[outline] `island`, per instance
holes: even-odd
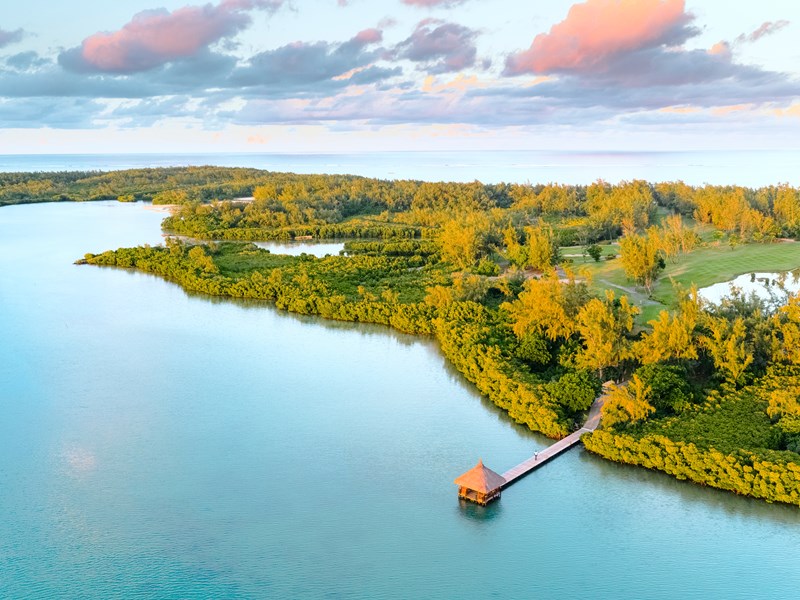
[[[769,501],[800,505],[800,296],[790,290],[800,263],[800,191],[785,184],[750,190],[740,186],[690,186],[680,182],[595,182],[590,185],[438,183],[201,167],[104,173],[5,174],[0,203],[93,199],[146,200],[173,206],[164,224],[166,244],[88,253],[78,263],[135,269],[156,274],[194,292],[272,302],[278,309],[347,321],[383,324],[404,332],[435,337],[448,360],[489,399],[520,424],[557,440],[568,436],[582,423],[604,380],[611,380],[598,429],[581,437],[586,449],[606,459],[662,471],[675,477]],[[718,302],[705,301],[698,289],[756,270],[782,273],[769,281],[767,296],[733,292]],[[252,241],[309,239],[345,241],[340,256],[274,255]]]

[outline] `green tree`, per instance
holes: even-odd
[[[532,332],[528,332],[521,337],[515,353],[517,357],[533,365],[541,367],[548,364],[552,358],[547,340],[539,333]]]
[[[555,399],[557,403],[575,413],[579,413],[588,410],[593,403],[600,389],[599,381],[589,371],[582,370],[566,373],[557,380],[547,384],[548,393]]]
[[[584,250],[595,262],[599,262],[601,259],[603,251],[601,246],[597,244],[591,244],[586,246]]]
[[[691,387],[688,381],[688,373],[684,367],[676,365],[652,364],[640,367],[635,373],[651,391],[649,398],[657,413],[663,415],[679,411],[693,402],[694,398]]]

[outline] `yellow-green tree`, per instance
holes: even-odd
[[[660,311],[658,319],[649,321],[652,330],[642,336],[641,340],[634,344],[633,352],[636,358],[643,364],[651,364],[676,359],[698,359],[695,331],[698,321],[700,307],[696,287],[693,287],[689,295],[680,303],[679,310],[671,316],[666,310]]]
[[[211,256],[207,254],[205,247],[197,244],[190,249],[187,255],[191,263],[199,270],[208,273],[218,273],[219,271]]]
[[[552,228],[543,226],[526,227],[526,261],[525,266],[538,270],[544,270],[550,268],[556,261],[558,254],[558,247],[555,241]]]
[[[740,218],[739,231],[740,236],[744,239],[750,238],[755,241],[771,241],[780,234],[781,230],[772,217],[754,209],[751,209],[743,214]]]
[[[800,365],[800,294],[793,294],[789,298],[787,303],[779,309],[778,313],[772,318],[773,344],[773,355],[783,361],[791,364]]]
[[[696,190],[694,197],[695,207],[694,216],[699,222],[711,224],[720,229],[727,232],[733,232],[742,228],[743,218],[748,218],[751,207],[747,197],[748,191],[744,188],[736,186],[723,187],[707,185]]]
[[[484,277],[472,274],[457,273],[452,276],[452,285],[448,286],[434,286],[426,289],[425,303],[436,308],[442,308],[453,302],[460,301],[468,301],[479,302],[485,297],[489,289],[489,281]]]
[[[727,319],[708,315],[705,319],[705,324],[711,335],[702,336],[700,340],[702,344],[708,351],[713,360],[715,367],[723,373],[728,381],[732,383],[739,382],[746,369],[753,361],[753,357],[746,344],[746,331],[744,319],[739,317],[732,322]]]
[[[590,297],[586,283],[576,281],[572,274],[568,274],[568,282],[562,283],[554,270],[539,279],[526,280],[523,290],[515,301],[503,304],[502,308],[509,313],[514,333],[521,339],[530,332],[540,334],[549,339],[554,340],[571,336],[575,331],[577,313]]]
[[[583,348],[577,358],[578,367],[596,370],[602,380],[604,368],[619,365],[622,361],[630,356],[631,345],[627,335],[632,330],[634,316],[639,313],[638,307],[630,304],[626,295],[617,301],[613,292],[607,290],[605,301],[594,297],[582,307],[577,317],[577,330],[581,337]]]
[[[696,247],[699,242],[699,236],[691,229],[685,226],[682,216],[676,213],[665,218],[658,234],[658,239],[660,248],[666,257],[674,259],[679,255],[689,252]]]
[[[786,185],[778,186],[773,202],[773,213],[776,220],[782,228],[784,232],[790,235],[796,235],[800,230],[800,194],[797,190]]]
[[[488,216],[478,212],[472,212],[450,220],[446,221],[441,230],[439,240],[441,248],[442,258],[446,261],[461,269],[466,269],[477,263],[481,256],[486,253],[492,224]]]
[[[537,196],[537,202],[542,212],[550,214],[566,214],[578,212],[580,204],[577,195],[576,190],[573,186],[569,186],[557,184],[550,184],[542,187]]]
[[[620,239],[620,258],[627,277],[646,288],[649,294],[651,292],[653,283],[665,265],[661,251],[658,236],[652,234],[644,235],[629,233]]]
[[[654,186],[655,192],[659,199],[659,203],[672,209],[684,214],[690,214],[694,205],[694,196],[696,192],[695,188],[681,181],[671,182],[659,183]]]
[[[512,224],[503,231],[503,240],[506,250],[505,255],[511,264],[524,268],[527,261],[527,250],[525,244],[520,242],[520,233]]]
[[[538,270],[547,270],[556,263],[558,256],[558,246],[552,228],[548,226],[539,225],[525,227],[522,234],[513,226],[507,227],[502,234],[506,249],[506,256],[511,263],[521,268],[532,268]]]
[[[650,216],[655,206],[653,191],[649,184],[643,181],[622,182],[614,187],[601,180],[588,186],[586,194],[586,210],[591,222],[609,238],[623,226],[631,228],[643,228],[647,226],[650,220]]]
[[[773,418],[792,417],[800,417],[800,386],[794,385],[790,385],[787,387],[777,388],[770,391],[767,396],[768,401],[768,405],[766,410],[768,415]]]
[[[638,375],[634,375],[626,385],[611,384],[603,405],[601,409],[601,422],[604,427],[613,427],[621,423],[635,423],[643,420],[656,411],[650,402],[652,394],[651,389]]]

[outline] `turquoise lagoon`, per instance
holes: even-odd
[[[388,329],[295,317],[259,303],[235,302],[187,294],[177,286],[145,274],[71,264],[86,252],[161,241],[160,215],[144,206],[104,202],[5,207],[0,217],[0,598],[560,598],[620,599],[796,598],[799,582],[800,511],[679,482],[661,474],[605,462],[577,448],[518,483],[487,509],[458,503],[452,479],[480,459],[502,472],[546,445],[548,441],[513,424],[450,369],[431,340],[400,335]]]

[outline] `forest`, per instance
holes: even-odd
[[[163,246],[128,248],[88,254],[78,263],[137,269],[156,274],[195,292],[271,302],[280,309],[332,319],[384,324],[409,333],[434,336],[448,360],[486,396],[519,423],[555,439],[574,431],[606,380],[614,381],[603,411],[602,429],[583,438],[587,449],[606,458],[662,471],[679,478],[771,501],[800,504],[800,297],[787,291],[791,272],[771,282],[772,293],[767,299],[734,291],[716,305],[701,299],[697,287],[756,270],[792,271],[800,267],[800,190],[784,184],[761,188],[633,181],[614,184],[600,181],[584,186],[387,181],[350,176],[302,175],[206,167],[108,173],[3,175],[0,203],[79,199],[149,200],[174,206],[162,226],[171,236]],[[345,240],[345,248],[339,256],[284,256],[256,247],[251,240]]]

